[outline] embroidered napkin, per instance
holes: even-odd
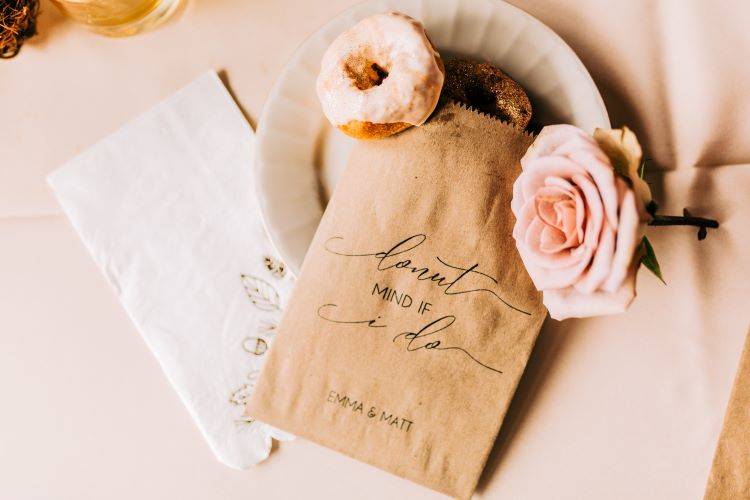
[[[276,256],[264,232],[252,184],[253,131],[214,72],[201,77],[171,97],[52,173],[48,179],[70,221],[118,294],[123,305],[220,461],[234,468],[243,468],[267,458],[273,437],[284,439],[290,436],[243,415],[244,405],[255,383],[266,352],[272,342],[281,311],[292,286],[292,279]]]

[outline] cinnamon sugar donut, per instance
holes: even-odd
[[[323,57],[317,83],[317,91],[324,113],[330,122],[348,135],[362,139],[383,138],[399,132],[413,125],[422,125],[437,105],[444,80],[444,70],[441,58],[429,40],[422,25],[405,14],[392,12],[367,17],[338,36],[329,47]]]

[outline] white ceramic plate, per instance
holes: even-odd
[[[532,101],[536,121],[543,123],[571,123],[591,132],[596,127],[609,127],[609,119],[601,97],[587,70],[567,44],[549,28],[525,12],[500,0],[376,0],[360,4],[342,13],[316,32],[298,48],[272,88],[257,128],[256,173],[256,189],[265,225],[275,247],[292,272],[297,274],[321,217],[327,198],[347,160],[353,141],[330,126],[323,116],[315,91],[315,82],[323,53],[337,35],[363,18],[373,14],[394,10],[403,12],[421,21],[442,55],[462,55],[496,64],[524,87]]]

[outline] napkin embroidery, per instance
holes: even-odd
[[[260,277],[248,274],[240,274],[240,280],[245,293],[250,301],[261,316],[255,334],[244,337],[241,343],[242,350],[248,355],[251,367],[246,374],[243,382],[230,393],[229,403],[235,407],[234,416],[234,421],[237,426],[245,428],[251,426],[257,422],[253,417],[244,415],[245,407],[255,386],[260,373],[261,358],[265,355],[276,332],[280,318],[275,313],[281,312],[280,294],[272,284]],[[276,279],[286,276],[286,268],[282,261],[270,256],[265,256],[263,260],[265,268]]]

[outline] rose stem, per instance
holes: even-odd
[[[649,226],[695,226],[699,228],[698,237],[700,241],[705,238],[707,234],[707,228],[719,228],[719,223],[717,220],[694,216],[685,209],[683,212],[684,216],[662,215],[654,214],[652,219],[648,223]]]
[[[718,228],[720,224],[716,220],[699,217],[689,216],[690,217],[682,216],[656,215],[652,220],[648,222],[648,225],[653,226],[664,226],[687,225],[699,227]]]

